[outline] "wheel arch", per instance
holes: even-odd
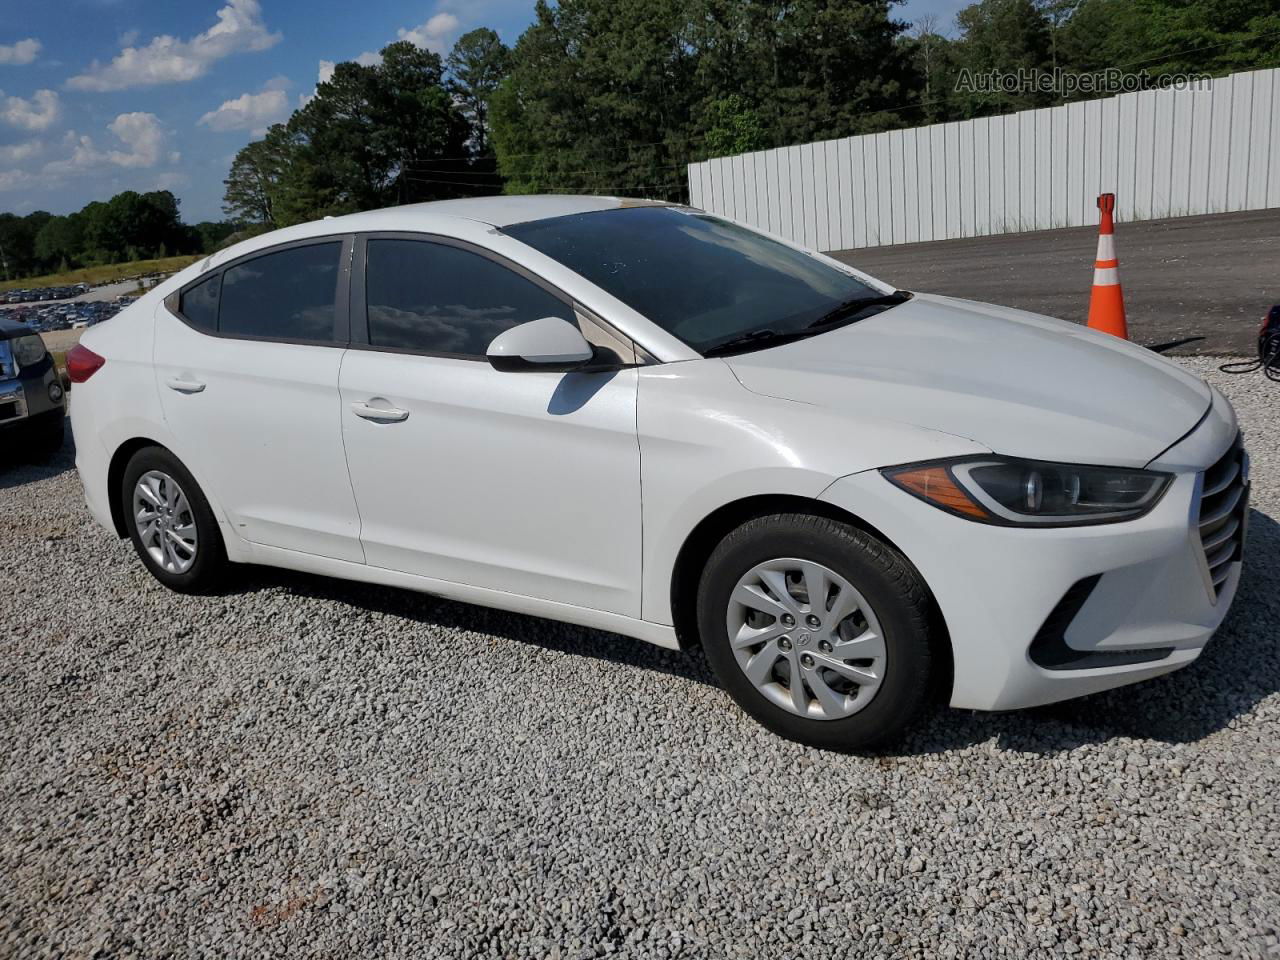
[[[107,485],[108,503],[114,529],[120,539],[126,539],[129,535],[125,520],[124,509],[120,494],[120,488],[127,465],[137,452],[148,447],[156,447],[172,454],[168,447],[158,441],[148,437],[133,437],[118,445],[109,462],[107,474]]]
[[[799,513],[823,517],[853,526],[875,537],[895,550],[914,568],[928,594],[931,612],[930,635],[942,668],[939,672],[940,695],[949,698],[952,681],[953,650],[944,615],[927,582],[914,562],[890,537],[862,518],[831,503],[803,496],[783,494],[766,494],[745,497],[723,504],[705,517],[691,530],[678,551],[670,581],[672,617],[680,649],[689,649],[700,645],[697,623],[696,599],[699,580],[707,559],[726,535],[749,520],[778,513]]]

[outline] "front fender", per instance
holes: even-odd
[[[643,515],[643,620],[672,625],[671,578],[681,547],[701,521],[722,506],[754,496],[783,495],[816,500],[837,478],[877,466],[990,451],[968,440],[866,414],[852,414],[798,402],[755,394],[743,388],[724,361],[708,359],[641,368],[637,422],[641,452]]]

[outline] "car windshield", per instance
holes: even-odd
[[[865,315],[871,306],[886,308],[904,299],[906,295],[886,295],[846,271],[746,228],[685,207],[644,206],[568,215],[509,226],[503,231],[570,268],[701,353],[711,355],[754,349],[817,333]]]

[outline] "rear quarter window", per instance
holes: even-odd
[[[221,273],[217,273],[189,288],[182,294],[178,310],[188,322],[199,330],[211,332],[217,330],[219,293],[221,281]]]

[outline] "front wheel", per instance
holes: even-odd
[[[929,638],[929,598],[917,572],[896,550],[854,526],[822,517],[792,514],[755,518],[728,535],[715,550],[705,567],[698,593],[699,630],[706,655],[722,684],[742,708],[775,733],[812,746],[840,750],[866,749],[893,741],[902,733],[926,701],[933,667]]]

